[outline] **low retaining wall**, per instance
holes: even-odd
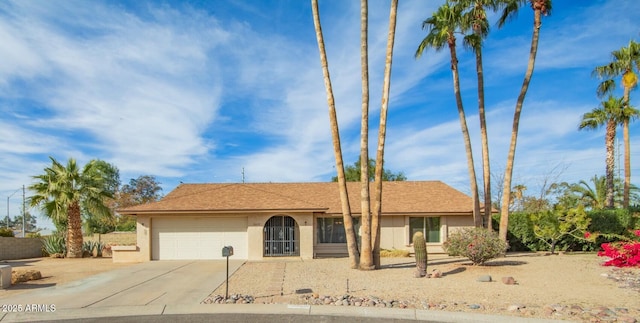
[[[105,245],[136,245],[137,241],[137,236],[135,231],[133,232],[115,232],[104,234],[95,234],[91,236],[84,236],[82,241],[97,241],[102,243]]]
[[[9,260],[42,257],[43,255],[42,249],[43,243],[40,238],[26,238],[4,237],[0,237],[0,260]]]

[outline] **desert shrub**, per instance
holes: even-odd
[[[13,230],[6,228],[0,228],[0,237],[14,237],[14,235]]]
[[[385,249],[381,249],[380,254],[381,257],[409,257],[410,253],[408,250],[396,249],[390,249],[392,250]]]
[[[591,220],[587,215],[583,207],[579,207],[571,209],[558,208],[553,211],[547,211],[531,214],[530,218],[533,224],[534,233],[538,239],[547,244],[551,253],[555,253],[556,248],[566,237],[571,237],[588,241],[591,235],[588,231],[588,228]],[[591,238],[595,242],[595,236]]]
[[[84,241],[83,244],[83,251],[86,251],[93,255],[95,249],[95,254],[98,258],[102,256],[102,252],[105,246],[105,244],[99,241]]]
[[[47,236],[43,238],[43,250],[47,255],[52,256],[64,256],[66,253],[66,245],[65,240],[63,235],[59,233],[52,234],[54,235]]]
[[[482,228],[464,228],[451,234],[443,245],[444,250],[451,256],[462,256],[468,258],[475,265],[481,265],[489,260],[500,256],[504,254],[508,248],[508,244],[500,239],[496,233]]]
[[[26,232],[26,237],[29,238],[41,238],[41,234],[38,232],[28,232],[27,234]]]

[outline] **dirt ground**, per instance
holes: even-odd
[[[412,308],[454,311],[470,311],[483,313],[592,321],[592,317],[602,316],[603,320],[640,319],[640,289],[620,288],[620,283],[609,277],[623,272],[599,265],[604,260],[592,253],[586,254],[545,255],[538,253],[513,254],[489,262],[484,266],[474,266],[466,259],[448,257],[444,255],[430,256],[427,271],[439,270],[444,276],[440,278],[414,278],[415,263],[413,258],[382,258],[383,269],[373,271],[363,271],[348,269],[348,259],[321,259],[291,262],[284,261],[256,262],[247,262],[231,278],[229,283],[230,293],[250,295],[259,303],[332,304],[336,299],[340,301],[347,295],[356,302],[364,304],[371,300],[385,300]],[[640,285],[640,268],[624,270]],[[516,285],[507,285],[502,282],[502,277],[514,277]],[[478,277],[490,274],[493,282],[479,282]],[[211,295],[225,295],[225,286],[221,286]]]

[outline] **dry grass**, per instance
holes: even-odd
[[[409,251],[405,250],[394,249],[390,250],[386,249],[382,249],[380,252],[380,256],[383,257],[409,257],[410,253]]]

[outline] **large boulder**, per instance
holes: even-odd
[[[11,280],[12,284],[15,284],[28,281],[34,280],[38,280],[42,278],[41,272],[36,270],[21,270],[17,269],[19,270],[13,270],[12,272],[12,276]]]

